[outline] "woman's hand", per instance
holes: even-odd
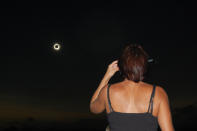
[[[109,63],[108,68],[105,74],[105,76],[109,77],[110,79],[118,70],[119,72],[118,61],[119,60],[117,60],[113,61],[110,65]]]

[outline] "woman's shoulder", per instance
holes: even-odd
[[[151,89],[152,90],[154,86],[155,85],[156,89],[155,87],[155,93],[156,91],[158,95],[162,96],[163,95],[167,95],[166,91],[165,90],[162,86],[155,84],[145,83],[144,81],[145,88],[146,87],[147,87]]]
[[[168,99],[168,95],[164,87],[160,86],[161,85],[152,84],[148,84],[147,88],[148,86],[151,93],[153,90],[153,85],[155,85],[156,89],[155,87],[155,92],[154,97],[156,101],[158,104],[162,101],[166,101]]]
[[[156,94],[161,103],[161,101],[169,100],[168,99],[168,95],[166,91],[163,87],[159,86],[157,86],[156,90]]]

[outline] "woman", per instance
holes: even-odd
[[[90,111],[96,114],[100,113],[106,110],[110,131],[131,131],[129,130],[138,131],[156,131],[159,125],[162,131],[174,131],[169,103],[168,97],[166,92],[162,87],[143,82],[144,77],[147,67],[148,56],[147,54],[140,45],[130,44],[124,48],[119,60],[114,61],[109,65],[107,70],[104,76],[97,89],[93,95],[90,104]],[[124,79],[123,81],[113,84],[108,83],[111,78],[117,71],[120,71]]]

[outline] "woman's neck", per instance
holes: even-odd
[[[132,86],[138,86],[142,84],[144,82],[141,81],[137,82],[131,81],[133,80],[128,80],[126,77],[123,81],[124,83]]]

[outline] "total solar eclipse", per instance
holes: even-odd
[[[61,49],[61,45],[58,43],[54,43],[53,48],[53,50],[58,51]]]

